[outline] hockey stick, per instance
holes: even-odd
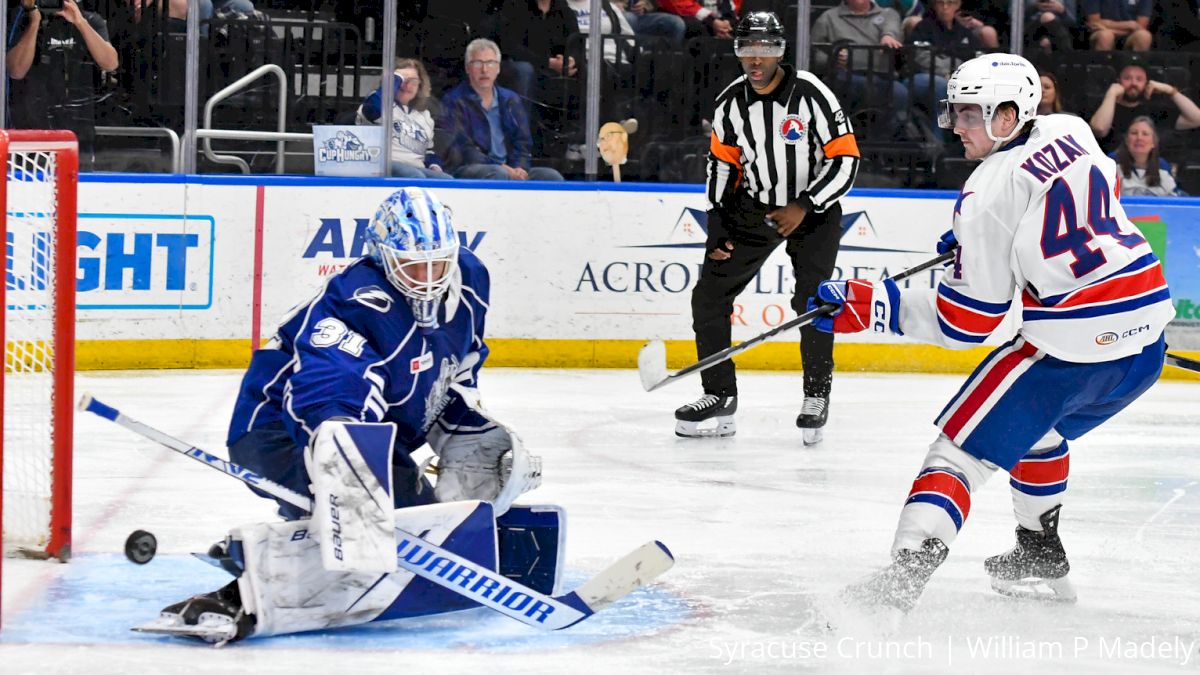
[[[1182,369],[1196,372],[1200,372],[1200,361],[1181,356],[1175,354],[1167,353],[1165,356],[1165,364]]]
[[[674,558],[665,545],[657,541],[648,542],[619,560],[572,592],[556,596],[545,595],[397,527],[397,560],[399,567],[444,588],[528,625],[551,630],[559,630],[574,625],[653,580],[673,566]],[[97,415],[284,501],[311,512],[311,500],[246,468],[216,456],[127,416],[85,393],[77,407]]]
[[[822,315],[829,313],[837,309],[837,305],[831,303],[822,305],[759,335],[710,355],[693,364],[673,373],[668,374],[666,362],[666,346],[662,340],[653,340],[643,346],[638,355],[638,370],[643,387],[647,392],[652,391],[671,381],[696,372],[702,371],[744,352],[785,331],[806,325]],[[951,260],[957,250],[952,250],[891,277],[892,281],[899,281]]]

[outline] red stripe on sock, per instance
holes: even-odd
[[[1010,473],[1013,478],[1023,483],[1034,484],[1049,484],[1063,481],[1068,478],[1069,470],[1069,453],[1059,458],[1045,461],[1037,461],[1023,460],[1018,463]]]
[[[918,477],[914,482],[908,496],[921,492],[935,492],[950,498],[958,508],[965,522],[971,506],[970,492],[960,479],[950,474],[939,471],[935,471]]]

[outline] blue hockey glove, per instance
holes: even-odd
[[[953,230],[951,229],[942,234],[936,245],[937,254],[944,254],[958,247],[958,243]]]
[[[889,279],[873,283],[858,278],[845,281],[823,281],[818,285],[816,296],[808,299],[808,307],[810,311],[825,304],[836,304],[838,308],[833,312],[814,319],[813,326],[819,330],[829,333],[855,333],[870,329],[874,332],[891,332],[903,335],[898,326],[899,292],[895,282]]]

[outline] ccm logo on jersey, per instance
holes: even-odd
[[[433,367],[433,354],[430,352],[426,352],[416,358],[411,359],[410,364],[410,373],[413,374],[423,372]]]
[[[1121,339],[1133,336],[1151,330],[1148,324],[1124,331],[1119,335],[1114,332],[1107,332],[1097,335],[1095,339],[1096,344],[1102,346],[1112,345]]]
[[[875,319],[872,323],[872,331],[878,333],[888,333],[888,307],[887,303],[881,300],[876,300],[873,304],[873,314]]]

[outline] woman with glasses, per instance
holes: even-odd
[[[392,175],[398,177],[443,179],[452,177],[442,169],[442,161],[434,150],[435,121],[429,106],[436,101],[431,97],[431,87],[426,70],[419,60],[408,58],[396,59],[396,64],[391,80],[393,110],[391,140]],[[366,98],[357,111],[356,123],[360,125],[377,125],[382,114],[383,88],[382,86]]]

